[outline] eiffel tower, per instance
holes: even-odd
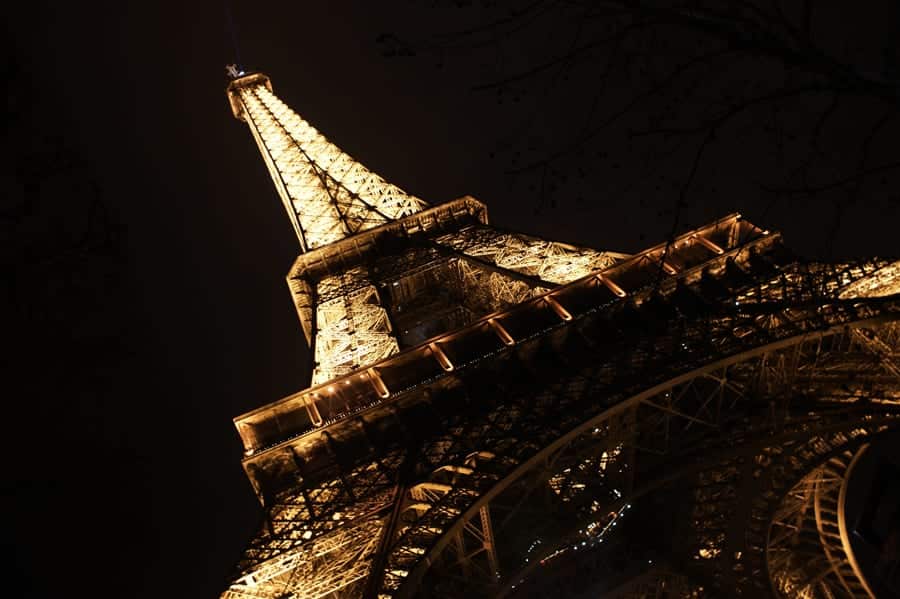
[[[388,183],[337,148],[274,95],[268,76],[234,70],[226,93],[235,118],[248,124],[302,248],[286,279],[315,362],[310,387],[234,418],[244,449],[243,467],[262,506],[263,521],[222,598],[614,596],[618,597],[872,597],[872,587],[854,552],[844,512],[849,476],[874,439],[900,427],[900,261],[878,258],[828,263],[799,260],[786,248],[780,235],[733,214],[631,256],[550,241],[490,225],[485,205],[469,196],[432,206]]]

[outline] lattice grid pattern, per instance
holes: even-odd
[[[539,568],[548,581],[560,563],[587,564],[629,516],[631,503],[681,480],[689,530],[678,539],[685,560],[652,566],[614,591],[614,596],[640,597],[672,592],[696,598],[721,592],[755,598],[775,587],[794,595],[863,597],[867,592],[838,537],[834,506],[852,454],[872,436],[900,426],[900,264],[877,259],[835,264],[802,263],[786,258],[777,239],[734,216],[681,237],[666,253],[650,249],[633,258],[490,228],[482,218],[429,229],[427,204],[381,179],[338,149],[273,95],[266,76],[252,75],[234,81],[228,91],[235,115],[248,123],[315,275],[294,271],[289,282],[314,358],[313,385],[336,381],[296,395],[307,406],[310,420],[288,403],[271,421],[251,415],[243,425],[260,427],[244,464],[266,507],[266,523],[247,549],[225,599],[513,596],[540,588]],[[439,317],[472,330],[452,329],[460,345],[431,342],[402,355],[400,339],[412,345],[435,333],[425,320]],[[454,362],[453,349],[482,347],[476,329],[495,333],[502,343]],[[621,573],[606,566],[588,568],[579,584],[608,584]],[[796,531],[805,527],[803,540],[818,557],[813,564],[798,561]],[[358,390],[349,379],[362,379],[359,404],[335,402],[339,389]],[[404,383],[393,395],[376,370],[385,368]],[[420,217],[423,221],[391,237],[384,231]],[[401,378],[394,363],[405,360],[409,375]],[[505,310],[511,332],[496,319]],[[532,314],[531,329],[515,318]]]
[[[848,471],[854,457],[854,452],[846,451],[830,458],[809,473],[789,491],[775,513],[770,527],[767,558],[770,574],[777,589],[785,596],[807,599],[847,596],[856,597],[874,596],[855,564],[851,545],[845,544],[846,532],[842,535],[842,520],[841,489],[849,482]]]
[[[462,569],[483,574],[467,579],[475,595],[487,592],[497,581],[490,575],[492,559],[498,559],[501,572],[517,549],[501,544],[512,532],[492,524],[490,534],[502,546],[490,548],[499,556],[474,564],[464,558],[473,551],[459,550],[459,535],[483,520],[485,501],[495,489],[510,488],[509,474],[586,419],[585,407],[600,390],[609,406],[668,376],[700,366],[700,375],[637,401],[633,417],[598,418],[582,442],[587,448],[571,458],[552,458],[556,465],[540,478],[585,518],[572,533],[578,540],[596,537],[598,519],[618,501],[626,501],[635,485],[656,479],[650,471],[645,481],[604,477],[612,461],[635,476],[635,452],[683,461],[674,451],[685,431],[719,429],[723,417],[751,404],[754,394],[790,398],[781,391],[803,385],[834,404],[877,395],[884,401],[895,402],[898,382],[884,353],[872,355],[868,342],[853,341],[854,337],[876,338],[895,355],[896,327],[870,329],[852,326],[890,310],[891,319],[900,316],[896,304],[824,302],[818,291],[832,287],[835,296],[848,275],[851,282],[879,269],[875,267],[836,268],[814,265],[791,265],[763,277],[733,277],[722,306],[730,306],[740,296],[740,313],[711,307],[707,317],[674,323],[654,333],[651,323],[640,338],[614,334],[615,345],[590,349],[570,337],[580,351],[561,347],[533,354],[523,346],[507,381],[489,373],[459,380],[470,405],[484,405],[483,413],[466,413],[465,418],[437,417],[446,429],[426,442],[421,451],[435,473],[425,478],[433,486],[403,495],[404,506],[385,557],[380,595],[407,596],[418,587],[436,589],[449,580],[460,581]],[[734,509],[726,507],[733,496],[719,494],[738,470],[727,464],[710,469],[698,486],[698,505],[712,506],[695,514],[696,556],[720,579],[728,569],[723,532]],[[722,371],[702,366],[735,352],[749,355]],[[754,353],[755,346],[793,337],[801,341],[778,351]],[[856,383],[842,391],[830,381],[840,370],[856,372]],[[603,318],[604,343],[625,314],[614,310]],[[858,332],[820,338],[807,336],[842,324]],[[486,533],[473,529],[471,537],[483,544],[476,555],[491,556],[484,548]],[[317,577],[293,579],[298,593],[306,585],[319,585]],[[328,516],[312,516],[292,527],[301,530]],[[856,433],[852,429],[828,443],[850,442]],[[369,494],[346,480],[359,502]],[[473,462],[466,457],[478,448],[489,457]],[[427,555],[434,578],[422,579]],[[263,547],[282,538],[263,535],[259,540]],[[583,353],[590,366],[579,372],[579,357]],[[808,435],[822,426],[814,421],[802,434]],[[505,515],[494,506],[486,513],[493,518]],[[709,288],[713,281],[703,279],[696,284]],[[591,336],[589,327],[580,334]]]
[[[239,86],[231,92],[238,95],[243,106],[244,115],[258,144],[304,249],[313,249],[427,208],[426,203],[385,181],[331,143],[269,90],[265,82],[257,81],[250,84]]]
[[[501,268],[521,273],[552,284],[565,284],[605,268],[626,257],[624,254],[568,245],[518,233],[501,231],[488,226],[475,226],[438,239],[437,243],[451,248],[470,257],[479,259]]]
[[[391,327],[387,312],[381,305],[377,289],[370,284],[343,295],[317,304],[314,354],[316,362],[312,377],[312,384],[317,385],[346,374],[364,365],[376,362],[397,352],[398,344]],[[341,285],[341,281],[346,278],[360,279],[366,275],[357,272],[329,276],[319,282],[320,295],[327,294],[330,287]]]

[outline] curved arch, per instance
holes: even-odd
[[[284,546],[309,548],[305,530],[328,538],[356,528],[344,513],[349,506],[366,505],[389,513],[394,490],[403,465],[424,455],[428,466],[449,465],[460,467],[452,490],[435,498],[432,506],[421,514],[406,514],[404,524],[375,552],[355,560],[361,569],[370,563],[384,564],[382,589],[387,596],[410,596],[431,567],[428,582],[437,571],[460,573],[454,557],[466,558],[470,551],[446,551],[458,532],[496,507],[523,488],[529,493],[555,472],[594,462],[589,452],[602,440],[606,449],[625,443],[620,463],[627,465],[644,432],[659,446],[639,448],[641,452],[665,451],[670,431],[708,434],[707,441],[729,441],[754,432],[740,422],[748,414],[774,424],[793,400],[785,396],[765,405],[755,400],[794,380],[798,362],[814,363],[819,352],[839,352],[854,342],[846,327],[877,327],[900,316],[894,304],[807,304],[802,309],[776,304],[748,311],[746,318],[754,321],[770,312],[782,314],[777,323],[760,328],[756,336],[738,335],[735,325],[741,321],[728,313],[689,328],[676,323],[647,337],[635,311],[607,315],[577,327],[555,330],[483,365],[460,368],[432,394],[410,392],[408,409],[382,421],[383,430],[361,425],[339,443],[326,443],[328,471],[315,484],[280,499],[277,538]],[[511,529],[495,518],[502,571],[514,571],[525,544],[505,553]],[[872,358],[859,351],[840,365],[845,370],[872,363]],[[576,490],[578,502],[594,494],[568,485],[553,501],[565,502]],[[495,457],[474,468],[466,463],[474,450],[491,451]],[[371,449],[357,460],[345,452],[351,440]],[[326,580],[319,572],[291,582],[296,588]],[[490,594],[497,592],[496,580],[480,589]],[[617,331],[614,344],[604,344],[609,330]],[[257,563],[270,556],[259,550],[251,556]],[[423,419],[440,425],[419,432]],[[493,544],[488,538],[478,540],[483,549]],[[485,538],[491,527],[483,526],[478,534]],[[421,433],[429,438],[422,446],[418,440]],[[832,385],[824,378],[815,384]],[[385,464],[386,454],[396,457]],[[842,398],[854,400],[855,392]],[[620,328],[608,323],[622,321]]]
[[[869,444],[865,444],[854,456],[848,465],[843,484],[840,490],[838,500],[838,512],[837,516],[841,540],[850,566],[857,577],[869,595],[874,598],[875,596],[870,586],[857,561],[849,536],[849,532],[847,528],[846,513],[846,501],[849,484],[852,479],[855,469],[860,460],[869,448]]]
[[[770,525],[767,539],[766,560],[773,591],[776,595],[820,597],[844,596],[862,599],[874,599],[875,596],[857,565],[849,540],[844,519],[844,506],[850,476],[854,467],[870,444],[862,443],[859,447],[846,449],[830,457],[814,467],[783,496]],[[792,563],[791,558],[800,549],[810,552],[802,564]]]
[[[737,364],[741,364],[824,337],[836,334],[846,327],[842,325],[818,332],[799,335],[745,351],[710,363],[648,388],[587,419],[536,452],[527,459],[517,464],[487,489],[483,490],[475,501],[471,502],[429,547],[410,571],[397,592],[397,596],[411,596],[419,586],[426,573],[460,530],[495,498],[516,482],[546,464],[551,463],[564,448],[616,416],[641,406],[651,405],[656,408],[667,408],[656,404],[651,400],[699,377],[714,377],[717,371]],[[857,327],[875,324],[875,321],[859,321],[851,325]],[[675,410],[670,410],[677,417],[692,419],[691,414],[680,414]],[[798,431],[797,438],[810,437],[809,431]],[[657,480],[657,486],[666,483],[666,477]],[[622,503],[626,502],[627,498],[620,499]]]
[[[689,478],[721,461],[756,455],[763,451],[765,447],[793,442],[809,434],[792,432],[762,439],[744,446],[724,450],[707,459],[698,459],[697,462],[674,469],[664,476],[652,477],[649,482],[609,505],[609,509],[616,510],[632,503],[680,479]],[[818,432],[823,433],[841,434],[867,426],[874,428],[890,426],[895,429],[900,427],[900,416],[890,416],[882,418],[874,418],[871,413],[862,414],[856,419],[817,428]],[[527,578],[538,566],[541,560],[553,551],[547,550],[538,555],[526,566],[507,577],[508,582],[497,596],[505,597],[515,588],[515,581]],[[680,573],[669,568],[663,568],[668,576],[676,575],[684,576],[684,572]],[[575,533],[581,524],[569,529],[570,534]],[[837,451],[844,451],[846,446],[842,445]],[[857,444],[861,442],[855,439],[851,442]]]

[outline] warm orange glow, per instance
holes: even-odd
[[[889,263],[872,273],[848,285],[842,289],[839,296],[843,298],[862,297],[883,297],[895,294],[900,294],[900,260]]]
[[[625,297],[628,293],[618,285],[607,276],[597,274],[595,278],[602,283],[616,295],[619,297]]]
[[[323,424],[323,420],[318,410],[317,405],[318,395],[314,393],[304,396],[304,403],[311,422],[316,426],[320,426]]]
[[[514,345],[515,341],[498,320],[492,318],[487,321],[489,325],[505,345],[510,346]]]
[[[390,522],[388,514],[400,514],[408,520],[439,512],[478,537],[478,551],[487,557],[490,572],[500,580],[489,506],[465,508],[466,492],[483,500],[482,487],[459,487],[461,478],[488,475],[481,462],[497,457],[484,450],[456,456],[414,481],[398,486],[387,456],[366,457],[382,436],[395,433],[387,413],[398,414],[430,395],[432,389],[454,391],[453,385],[466,384],[465,373],[502,354],[528,359],[534,339],[571,340],[580,325],[630,296],[639,307],[661,278],[669,292],[675,281],[694,284],[701,269],[721,270],[745,249],[771,247],[778,239],[733,215],[632,256],[572,246],[490,228],[484,205],[469,197],[433,207],[386,182],[334,146],[276,97],[266,76],[250,75],[233,81],[228,93],[234,115],[248,124],[294,227],[303,251],[288,278],[303,325],[315,356],[311,387],[235,419],[244,446],[246,471],[271,517],[251,551],[258,552],[224,597],[316,597],[354,595],[378,560],[380,539],[393,539],[407,533]],[[620,444],[575,464],[582,472],[613,477],[626,466]],[[863,279],[853,293],[878,295],[897,288],[900,268],[895,264]],[[424,556],[418,565],[386,566],[379,574],[398,581],[431,561],[435,545],[410,546],[404,556]],[[591,488],[563,471],[549,478],[549,486],[564,502]],[[445,280],[453,281],[450,307],[428,302]],[[710,542],[694,553],[695,559],[716,560],[723,548]],[[273,491],[296,494],[293,500],[269,502]],[[337,469],[346,448],[353,448],[345,471]],[[452,534],[436,519],[430,535]],[[609,512],[606,525],[614,527],[621,512]],[[480,302],[460,306],[460,298],[472,295]],[[370,495],[356,496],[354,485],[364,485]],[[499,463],[509,458],[498,448]],[[603,436],[597,426],[592,443]],[[453,502],[440,502],[453,492]]]
[[[718,245],[705,237],[701,235],[696,234],[691,237],[691,239],[696,241],[708,249],[716,254],[720,255],[724,253],[724,250]]]
[[[390,396],[390,392],[378,372],[376,368],[369,368],[367,371],[371,384],[380,398],[387,398]]]
[[[454,366],[437,342],[434,342],[429,344],[430,349],[443,370],[449,372],[454,370]]]
[[[246,122],[265,162],[304,252],[308,252],[347,240],[391,223],[426,211],[429,205],[378,176],[335,146],[273,94],[270,78],[259,73],[237,77],[228,87],[228,97],[235,117]],[[400,348],[388,314],[381,304],[376,283],[363,269],[356,268],[330,274],[314,283],[298,279],[288,280],[296,298],[307,298],[296,305],[305,332],[314,347],[313,385],[324,383],[397,353]],[[562,285],[618,262],[626,255],[581,248],[515,233],[475,230],[441,238],[439,242],[497,267]],[[533,290],[521,281],[492,272],[483,281],[490,295],[508,305],[530,298]],[[360,283],[350,295],[324,301],[313,301],[312,297],[328,297],[331,289],[346,287],[352,278]],[[480,269],[463,260],[459,266],[472,279],[481,276]]]
[[[662,264],[663,269],[667,274],[671,275],[675,275],[678,271],[672,264],[667,261],[663,261]]]
[[[554,311],[562,320],[567,321],[572,321],[572,316],[555,298],[550,295],[545,296],[545,300],[551,307]]]

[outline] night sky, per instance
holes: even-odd
[[[8,573],[27,597],[59,597],[68,588],[80,595],[120,597],[211,597],[220,592],[261,514],[242,471],[233,417],[306,386],[308,353],[283,276],[300,248],[246,126],[232,118],[225,96],[224,65],[236,59],[222,4],[183,2],[163,10],[100,2],[47,7],[35,2],[8,17],[6,69],[8,93],[4,220],[7,330],[13,331],[6,361],[4,527]],[[492,221],[510,229],[628,253],[665,240],[673,225],[672,204],[681,186],[672,178],[686,167],[677,154],[652,173],[667,181],[643,192],[652,177],[630,158],[627,134],[609,132],[610,147],[559,167],[590,170],[587,176],[564,179],[551,191],[535,184],[533,172],[513,177],[508,172],[580,127],[592,88],[583,77],[540,86],[532,95],[473,89],[526,61],[545,41],[482,52],[417,52],[415,56],[385,56],[384,33],[421,41],[486,16],[436,2],[347,2],[268,4],[234,1],[231,10],[242,64],[270,75],[276,94],[344,150],[390,181],[435,205],[469,193],[488,204]],[[692,190],[677,227],[695,226],[734,211],[783,234],[791,246],[805,256],[897,255],[897,178],[879,180],[834,216],[837,204],[832,198],[772,199],[761,190],[773,151],[739,128],[709,154],[709,175]],[[875,12],[852,24],[842,42],[850,46],[883,34],[884,14]],[[896,161],[899,118],[889,117],[889,129],[873,143],[873,153]],[[838,130],[866,122],[870,113],[850,99]],[[829,160],[854,162],[856,154],[841,155],[840,130],[831,141]],[[758,64],[738,77],[747,80],[766,76]],[[536,132],[519,138],[526,122]],[[841,22],[832,15],[822,27]]]

